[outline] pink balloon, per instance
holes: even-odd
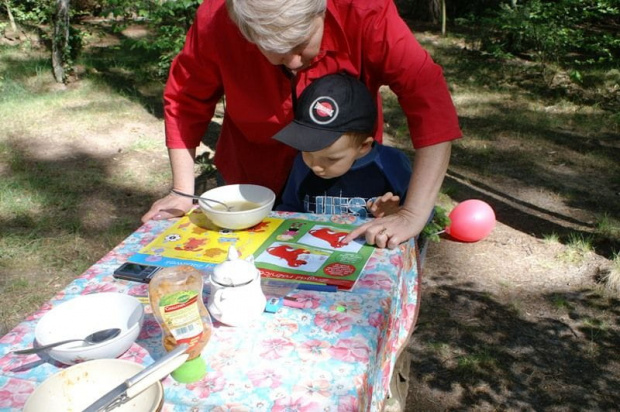
[[[446,232],[455,239],[467,242],[475,242],[481,240],[490,234],[495,226],[496,221],[494,212],[490,205],[483,201],[476,199],[470,199],[460,203],[450,212],[449,217],[451,221],[450,225],[446,228]]]

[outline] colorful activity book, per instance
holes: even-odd
[[[339,243],[355,226],[328,222],[319,222],[297,219],[267,218],[254,227],[243,230],[230,230],[217,228],[205,217],[198,208],[177,221],[141,250],[129,258],[131,262],[164,267],[186,264],[201,269],[223,262],[227,256],[229,246],[234,245],[243,259],[253,255],[262,277],[280,280],[334,285],[343,290],[350,290],[354,285],[375,248],[366,244],[361,240],[345,245]]]
[[[128,259],[131,262],[164,267],[174,266],[184,264],[192,266],[198,269],[204,269],[213,264],[218,264],[226,260],[229,246],[234,245],[243,259],[247,258],[254,253],[284,220],[275,218],[267,218],[257,225],[249,229],[236,231],[219,228],[213,225],[199,209],[195,210],[181,218],[150,243]]]
[[[317,222],[298,219],[285,219],[255,253],[255,263],[261,272],[261,277],[298,282],[307,282],[334,285],[343,290],[350,290],[355,284],[375,248],[357,240],[346,245],[340,243],[345,236],[353,230],[354,226],[350,225],[327,222]]]

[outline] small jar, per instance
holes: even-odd
[[[191,383],[199,380],[206,374],[206,363],[200,354],[212,335],[212,325],[211,318],[202,300],[203,280],[201,272],[187,264],[163,269],[156,273],[149,284],[149,300],[153,313],[163,332],[162,343],[167,352],[175,348],[178,344],[185,343],[189,344],[188,355],[188,360],[171,374],[174,379],[183,383]]]

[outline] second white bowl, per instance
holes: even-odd
[[[35,328],[35,341],[40,345],[71,339],[80,339],[99,330],[111,328],[121,328],[121,333],[116,337],[101,343],[88,345],[82,342],[73,342],[58,346],[48,351],[49,356],[58,361],[65,364],[72,364],[89,360],[105,358],[116,358],[129,349],[139,335],[144,316],[144,306],[134,297],[120,293],[104,292],[78,296],[55,307],[41,318]]]

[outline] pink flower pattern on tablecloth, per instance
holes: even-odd
[[[275,339],[268,339],[261,342],[262,349],[261,354],[264,359],[277,359],[282,358],[288,355],[294,348],[294,344],[290,340],[282,338],[277,338]]]
[[[329,359],[330,355],[328,350],[331,346],[329,342],[325,341],[317,340],[312,340],[301,343],[297,349],[299,358],[303,360],[307,360],[315,362],[321,361]]]
[[[362,279],[358,280],[358,286],[370,289],[390,291],[393,285],[393,282],[388,273],[383,274],[375,273],[363,277]]]
[[[359,412],[359,407],[357,399],[353,396],[349,395],[347,396],[343,396],[339,398],[338,403],[338,407],[337,412]]]
[[[219,373],[207,373],[205,377],[201,380],[195,383],[187,384],[187,387],[194,392],[200,397],[208,398],[212,394],[223,390],[225,386],[225,380],[223,376]]]
[[[10,407],[15,404],[23,405],[26,401],[35,388],[35,384],[30,384],[24,385],[20,383],[16,380],[12,380],[5,386],[0,389],[0,408],[6,408]]]
[[[250,412],[252,411],[250,407],[247,407],[239,403],[231,403],[224,405],[218,406],[211,410],[211,412]]]
[[[352,318],[345,314],[337,312],[333,313],[329,312],[318,312],[315,316],[315,324],[327,332],[340,333],[347,331],[351,329]]]
[[[299,411],[311,412],[325,410],[342,412],[382,410],[397,353],[401,351],[414,325],[413,321],[418,309],[418,285],[415,248],[412,242],[400,246],[397,250],[375,249],[354,289],[350,292],[328,293],[295,290],[290,294],[303,304],[303,309],[284,308],[274,314],[265,314],[249,326],[241,328],[227,327],[215,322],[212,337],[201,355],[208,367],[205,376],[196,383],[181,384],[168,377],[162,381],[166,392],[162,412],[234,411],[238,412]],[[0,339],[0,409],[19,411],[29,395],[40,382],[67,366],[36,355],[15,357],[9,351],[31,346],[35,327],[39,319],[54,306],[83,294],[109,291],[144,297],[148,295],[148,285],[115,279],[111,276],[115,269],[152,240],[174,220],[148,222],[8,333]],[[144,321],[138,341],[119,358],[147,365],[164,355],[160,328],[146,303]],[[319,220],[330,220],[324,216],[274,212],[273,217]],[[208,288],[204,288],[205,301],[208,296]]]
[[[303,308],[311,309],[315,309],[319,307],[321,303],[320,297],[315,294],[309,293],[292,293],[287,296],[294,297],[297,301],[303,304]]]
[[[274,336],[289,337],[298,331],[299,327],[298,323],[293,320],[284,318],[280,318],[275,320],[268,325],[267,330]]]
[[[355,302],[343,300],[340,300],[335,302],[329,307],[330,311],[341,312],[346,313],[352,315],[360,315],[363,311],[360,302]]]
[[[139,339],[143,340],[148,339],[152,337],[159,336],[161,333],[161,329],[155,318],[152,316],[145,316],[142,327],[140,332]]]
[[[330,352],[334,358],[348,362],[368,362],[370,350],[366,342],[358,339],[340,339],[330,350]]]
[[[316,403],[300,397],[284,397],[276,400],[271,410],[273,412],[313,412],[317,411],[318,406]]]
[[[250,371],[247,375],[250,380],[254,386],[259,387],[264,387],[277,388],[281,383],[281,374],[277,373],[275,369],[264,369],[258,370]]]
[[[299,383],[293,387],[293,395],[301,396],[319,401],[322,401],[330,397],[330,382],[325,379],[309,379]]]

